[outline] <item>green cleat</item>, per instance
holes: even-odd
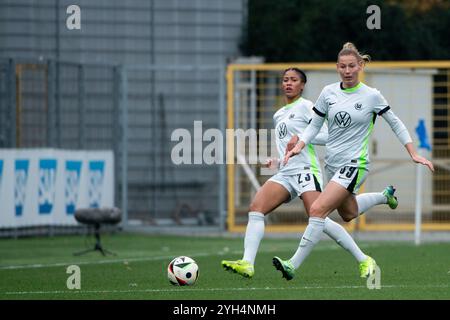
[[[368,277],[375,272],[376,262],[374,259],[369,256],[366,257],[368,258],[359,264],[360,277],[362,278],[366,278]]]
[[[391,209],[396,209],[398,205],[398,201],[396,196],[394,196],[394,194],[396,190],[392,185],[388,186],[387,186],[382,193],[387,199],[387,203]]]
[[[235,273],[237,273],[245,277],[249,278],[253,277],[254,273],[254,266],[247,261],[242,260],[238,260],[232,261],[222,260],[221,264],[225,270],[231,271]]]
[[[275,256],[272,261],[276,269],[282,272],[283,277],[288,281],[294,278],[295,274],[295,269],[290,260],[284,261],[278,257]]]

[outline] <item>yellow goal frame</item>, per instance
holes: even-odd
[[[227,67],[226,77],[227,87],[227,129],[235,129],[234,128],[234,71],[278,71],[293,67],[310,70],[334,70],[336,67],[336,63],[330,62],[328,63],[276,63],[254,64],[229,64]],[[234,188],[235,184],[234,145],[234,140],[232,136],[227,138],[227,148],[226,152],[227,156],[227,223],[228,231],[233,232],[245,232],[246,225],[236,225],[235,220],[235,210],[234,203],[235,192]],[[450,61],[388,61],[384,62],[372,62],[364,68],[368,70],[393,68],[398,69],[450,69]],[[359,230],[360,231],[411,231],[415,229],[414,223],[405,223],[399,224],[385,223],[367,224],[364,215],[348,223],[343,226],[349,231]],[[268,232],[301,232],[306,228],[306,224],[288,225],[281,225],[267,225],[265,230]],[[450,223],[422,223],[421,227],[423,231],[450,231]],[[364,80],[364,71],[361,76]],[[230,134],[231,130],[226,131]]]

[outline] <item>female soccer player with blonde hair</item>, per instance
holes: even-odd
[[[311,204],[319,196],[322,189],[322,178],[319,163],[313,144],[308,144],[308,149],[303,151],[295,158],[286,165],[280,167],[278,173],[269,179],[258,191],[250,205],[244,243],[244,254],[241,260],[232,261],[222,260],[222,266],[226,269],[251,278],[254,274],[254,263],[258,248],[264,234],[265,223],[263,218],[283,203],[288,202],[299,196],[302,200],[306,211],[309,216]],[[282,79],[282,89],[285,95],[286,105],[278,110],[273,116],[276,134],[276,144],[280,159],[282,160],[287,146],[294,147],[298,140],[298,135],[302,135],[313,115],[312,102],[302,97],[302,93],[307,80],[305,73],[297,68],[289,68],[284,71]],[[351,237],[341,225],[328,218],[325,218],[323,231],[341,246],[352,254],[359,263],[361,276],[366,276],[373,260],[362,252]],[[325,145],[328,135],[325,126],[321,132],[312,143]],[[277,167],[278,160],[268,160],[267,167]],[[289,274],[285,278],[291,279],[293,275]]]
[[[402,122],[394,113],[385,99],[378,90],[359,82],[359,72],[370,59],[368,55],[362,55],[352,43],[346,43],[338,54],[337,65],[337,71],[342,81],[331,84],[324,87],[314,106],[314,115],[311,122],[301,136],[298,144],[285,154],[284,164],[294,160],[304,151],[302,151],[318,133],[325,119],[328,118],[328,139],[326,146],[325,168],[329,181],[324,190],[312,204],[309,211],[309,223],[303,235],[298,249],[290,260],[284,261],[275,256],[274,261],[274,266],[284,274],[293,274],[293,269],[297,269],[319,241],[326,222],[326,218],[333,210],[337,209],[342,218],[347,221],[354,219],[362,212],[375,205],[388,202],[389,206],[394,209],[397,205],[397,199],[393,196],[394,188],[389,186],[384,193],[370,193],[354,196],[368,175],[369,169],[369,139],[376,117],[380,116],[386,120],[415,163],[426,165],[430,170],[434,171],[433,163],[416,153],[407,129]]]

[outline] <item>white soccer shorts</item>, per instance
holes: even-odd
[[[289,202],[296,198],[301,196],[304,192],[311,191],[322,191],[322,178],[320,174],[314,175],[311,170],[305,170],[300,173],[296,175],[285,175],[278,173],[271,177],[269,180],[277,183],[282,185],[290,194],[290,199],[285,202]]]
[[[340,168],[335,168],[328,166],[325,167],[328,182],[329,181],[333,181],[337,183],[345,188],[353,194],[357,194],[361,186],[367,178],[369,171],[364,168],[353,165],[355,164],[351,164]]]

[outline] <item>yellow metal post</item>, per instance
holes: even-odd
[[[227,69],[227,120],[226,143],[227,178],[228,184],[227,186],[228,198],[227,219],[228,229],[230,231],[234,231],[235,225],[235,210],[234,201],[235,193],[234,187],[235,183],[234,181],[235,177],[234,158],[234,137],[233,133],[234,127],[234,71],[233,65],[229,65]]]

